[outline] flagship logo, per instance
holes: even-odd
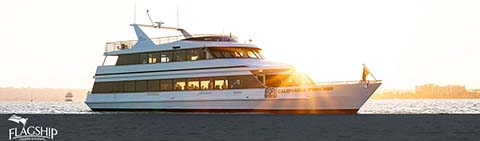
[[[37,126],[26,126],[28,119],[29,118],[23,118],[21,117],[16,115],[12,115],[8,120],[14,122],[18,124],[23,124],[22,128],[10,128],[9,131],[9,140],[39,140],[54,139],[54,136],[58,134],[58,130],[54,128],[49,127]]]

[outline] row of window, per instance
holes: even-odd
[[[204,60],[206,57],[206,50],[203,48],[199,48],[195,49],[189,49],[175,50],[156,52],[143,53],[131,54],[119,55],[118,59],[117,60],[116,65],[123,65],[140,64],[144,64],[163,63],[175,61],[187,61]]]
[[[214,47],[210,48],[183,49],[166,51],[156,52],[143,53],[131,54],[119,55],[117,60],[116,65],[122,65],[143,64],[164,63],[168,62],[177,61],[191,61],[208,59],[213,58],[252,58],[261,59],[265,58],[261,55],[260,49],[251,48],[229,47],[222,48],[218,47]],[[210,56],[209,50],[214,54]]]
[[[253,58],[260,59],[264,58],[261,54],[260,50],[259,49],[249,48],[240,48],[236,47],[238,48],[210,48],[215,58]]]
[[[214,90],[233,89],[256,88],[261,88],[263,87],[260,83],[255,77],[250,75],[240,76],[218,77],[201,78],[179,79],[172,79],[150,80],[123,81],[113,82],[95,82],[93,88],[92,93],[112,93],[135,92],[145,92],[168,91],[178,91],[201,90]]]

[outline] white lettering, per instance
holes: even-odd
[[[12,138],[12,135],[17,136],[17,128],[13,128],[9,129],[9,140],[13,139]],[[13,132],[12,133],[12,131],[13,131]]]
[[[58,130],[54,128],[51,128],[51,139],[55,139],[54,138],[53,136],[58,134]]]

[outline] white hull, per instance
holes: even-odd
[[[360,83],[319,85],[305,89],[317,88],[317,90],[309,91],[298,91],[306,88],[304,87],[281,87],[277,88],[277,92],[275,97],[267,97],[265,89],[247,89],[225,90],[193,91],[150,92],[140,93],[102,94],[88,94],[86,104],[93,110],[172,110],[179,111],[183,110],[190,111],[200,110],[227,111],[283,111],[305,111],[353,111],[355,112],[362,106],[381,84],[380,82],[370,82],[367,87],[367,83],[359,82]]]

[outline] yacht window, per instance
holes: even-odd
[[[186,84],[186,82],[184,81],[177,81],[175,84],[175,89],[176,91],[180,91],[185,90]]]
[[[263,86],[255,77],[254,75],[246,75],[242,76],[215,77],[211,78],[192,78],[192,80],[186,81],[186,79],[180,79],[174,80],[170,79],[154,80],[146,80],[128,81],[106,82],[95,82],[91,92],[95,93],[113,93],[136,92],[143,92],[166,91],[170,91],[174,90],[178,91],[189,90],[212,90],[214,89],[219,90],[228,89],[251,88],[262,88]],[[279,78],[284,83],[276,84],[279,86],[282,84],[298,84],[299,80],[293,79],[282,79],[288,75],[278,75],[274,78]],[[267,76],[268,79],[267,82],[271,80],[273,76]],[[300,78],[299,76],[294,78]]]
[[[173,56],[171,51],[167,51],[169,52],[161,52],[160,55],[160,62],[165,63],[166,62],[170,62],[172,57]]]
[[[229,88],[235,89],[242,88],[259,88],[263,87],[260,81],[256,79],[254,75],[248,75],[246,76],[235,76],[229,77]]]
[[[204,51],[205,57],[207,59],[212,59],[213,58],[212,54],[207,51]]]
[[[174,54],[175,61],[186,61],[185,51],[183,50],[176,50],[175,49]]]
[[[135,91],[138,92],[146,92],[147,90],[147,82],[146,80],[142,80],[140,81],[136,81],[135,84]]]
[[[228,87],[227,88],[228,84],[228,80],[215,80],[215,85],[214,89],[227,89]]]
[[[200,86],[201,90],[210,90],[214,88],[214,82],[212,81],[200,81]]]
[[[172,83],[173,85],[172,80],[160,80],[160,90],[163,91],[169,91],[173,90]]]
[[[283,86],[298,86],[311,85],[311,82],[307,81],[309,80],[306,80],[304,75],[296,74],[279,74],[275,75],[267,75],[266,78],[266,85],[269,86],[276,86],[274,87]]]
[[[245,58],[247,58],[248,57],[245,52],[246,51],[240,49],[235,52],[238,52],[240,55],[240,57]]]
[[[153,91],[159,91],[160,89],[160,81],[158,80],[149,80],[147,81],[148,85],[148,91],[152,92]]]
[[[105,56],[105,59],[103,64],[101,65],[104,66],[111,66],[116,64],[117,62],[118,64],[118,60],[119,56]]]
[[[200,81],[190,81],[189,80],[188,85],[186,90],[199,90],[200,89],[199,82]]]
[[[246,54],[247,54],[249,58],[260,58],[258,57],[257,57],[253,51],[249,50],[248,50]]]
[[[148,59],[147,54],[140,54],[140,64],[144,64],[148,63]]]
[[[261,50],[254,50],[254,51],[256,54],[260,59],[264,59],[265,57],[264,58],[263,54]]]
[[[241,88],[240,85],[241,87],[240,79],[230,79],[229,81],[230,83],[229,88],[234,89]]]
[[[157,63],[158,62],[160,53],[149,53],[148,56],[148,63]]]
[[[212,48],[208,48],[212,51],[216,58],[248,58],[263,59],[263,55],[262,57],[259,52],[260,50],[261,49],[254,48],[250,48],[232,47],[224,47],[226,48],[218,47],[210,47]]]
[[[193,61],[195,60],[199,60],[200,58],[200,52],[203,50],[198,49],[195,49],[191,50],[191,55],[187,58]]]
[[[243,57],[242,56],[238,51],[233,51],[234,55],[234,57],[239,58]]]
[[[112,92],[117,93],[125,91],[124,90],[123,82],[119,81],[121,82],[109,82],[112,83],[111,89],[112,87]]]
[[[128,54],[124,55],[119,55],[118,59],[117,60],[116,65],[121,65],[138,64],[140,61],[140,55],[138,54]]]
[[[135,90],[135,81],[124,81],[124,91],[127,92],[134,92]]]
[[[222,52],[226,59],[227,58],[232,58],[233,57],[231,53],[232,52],[225,51],[223,52]]]
[[[214,56],[217,58],[224,58],[221,52],[219,51],[213,51]]]
[[[109,90],[108,89],[108,82],[95,82],[92,90],[93,93],[107,93],[111,91]]]

